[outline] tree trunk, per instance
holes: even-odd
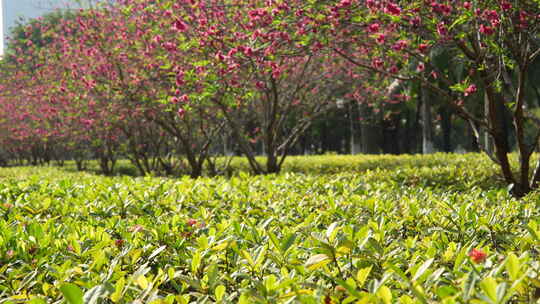
[[[276,157],[275,153],[270,153],[267,155],[266,164],[266,173],[270,174],[275,173],[279,173],[281,168],[280,167],[278,162],[278,158]]]
[[[423,86],[421,91],[422,105],[421,109],[422,123],[422,154],[431,154],[435,152],[434,144],[433,139],[433,127],[431,110],[432,106],[431,94],[428,93],[430,92]]]
[[[443,150],[446,152],[451,152],[452,150],[451,140],[452,124],[452,113],[449,107],[447,106],[442,106],[440,112],[441,120],[441,124],[443,135]]]
[[[483,136],[483,140],[482,144],[486,153],[491,154],[493,154],[494,150],[494,144],[492,139],[491,136],[487,130],[485,130]],[[490,106],[489,103],[489,99],[487,93],[484,93],[484,114],[487,120],[490,116],[489,110]]]
[[[360,153],[361,151],[361,146],[357,137],[357,134],[355,126],[355,120],[354,109],[354,105],[353,103],[349,103],[348,107],[349,111],[348,116],[349,114],[350,142],[350,154],[354,155]]]
[[[381,127],[372,122],[366,120],[367,117],[374,117],[373,113],[367,106],[363,104],[359,104],[359,109],[360,117],[363,118],[362,122],[360,123],[361,143],[361,152],[364,154],[380,154],[380,140],[382,137]]]

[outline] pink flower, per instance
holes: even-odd
[[[195,219],[188,219],[187,222],[186,222],[188,226],[194,226],[199,222]]]
[[[500,19],[498,12],[495,10],[487,10],[486,9],[485,14],[488,19],[489,20]]]
[[[483,251],[481,249],[477,249],[475,248],[470,251],[468,255],[474,263],[481,263],[485,261],[487,257],[487,254]]]
[[[421,20],[419,16],[416,16],[412,18],[409,22],[412,26],[417,27],[421,24]]]
[[[185,82],[184,79],[184,72],[181,71],[177,73],[176,78],[176,86],[179,87],[183,86]]]
[[[187,24],[181,20],[176,20],[173,25],[176,30],[181,32],[185,32],[188,28]]]
[[[406,40],[398,40],[392,47],[393,50],[399,51],[407,47],[408,43]]]
[[[177,51],[175,50],[177,49],[175,44],[171,42],[166,42],[162,44],[162,47],[168,51],[171,52]]]
[[[506,11],[506,10],[510,10],[512,8],[512,4],[506,1],[505,1],[501,4],[501,8]]]
[[[498,27],[500,24],[500,17],[497,11],[493,10],[488,10],[484,12],[487,18],[490,22],[493,27]]]
[[[232,57],[239,51],[235,48],[233,48],[228,52],[227,56]]]
[[[476,85],[473,84],[471,85],[465,90],[464,95],[467,96],[474,94],[477,90],[477,89]]]
[[[377,43],[380,44],[384,44],[386,36],[383,34],[379,34],[376,39]]]
[[[278,79],[281,75],[282,72],[280,68],[276,67],[274,68],[273,68],[272,72],[272,76],[274,79]]]
[[[448,34],[448,30],[446,26],[443,22],[439,22],[441,23],[437,24],[437,33],[441,36],[446,36]]]
[[[368,26],[368,32],[373,33],[378,32],[380,28],[380,24],[378,23],[373,23]]]
[[[161,43],[162,39],[162,36],[161,35],[157,35],[153,37],[152,41],[157,44]]]
[[[401,11],[401,10],[396,4],[392,3],[388,3],[386,6],[385,12],[386,12],[393,15],[398,16],[400,15]]]
[[[245,56],[251,57],[252,55],[253,57],[253,49],[250,47],[245,47],[243,52]]]
[[[493,32],[495,32],[493,28],[489,26],[486,26],[482,24],[481,26],[480,24],[480,27],[479,32],[486,35],[491,35],[495,33]]]
[[[464,2],[463,5],[464,8],[468,10],[471,8],[471,3],[469,2]]]
[[[342,0],[339,5],[339,6],[343,8],[343,7],[347,7],[351,5],[352,1],[350,0]]]
[[[185,94],[181,95],[183,96],[180,96],[179,100],[184,103],[190,102],[189,101],[189,96]]]
[[[378,69],[382,68],[384,64],[384,62],[379,58],[375,58],[377,59],[374,59],[372,63],[373,67],[377,68]]]
[[[81,121],[86,128],[90,128],[94,123],[94,120],[92,119],[81,119]]]
[[[179,108],[177,112],[177,115],[181,118],[183,118],[185,114],[185,109],[181,108]]]

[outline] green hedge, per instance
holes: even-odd
[[[427,157],[414,156],[346,157],[339,156],[290,158],[284,174],[273,176],[249,176],[245,172],[233,177],[191,179],[110,177],[64,171],[58,168],[12,168],[0,170],[0,302],[48,303],[65,299],[70,303],[126,303],[138,300],[142,303],[511,303],[535,303],[539,294],[540,206],[537,192],[519,201],[511,197],[495,175],[497,169],[479,155],[454,155],[438,154]]]

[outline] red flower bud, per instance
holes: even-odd
[[[470,250],[469,256],[474,263],[481,263],[485,261],[487,257],[487,254],[483,251],[480,249],[475,249],[477,248]]]

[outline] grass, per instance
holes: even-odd
[[[293,157],[287,162],[282,175],[252,176],[242,171],[236,176],[197,179],[117,176],[108,177],[56,168],[7,168],[0,171],[0,303],[50,303],[65,301],[72,303],[126,303],[136,301],[143,303],[510,303],[537,303],[539,290],[540,206],[537,192],[519,201],[511,197],[496,176],[497,169],[485,158],[476,154],[458,155],[439,154],[425,158],[418,156],[341,156]],[[468,257],[473,249],[486,256]],[[241,167],[243,161],[235,160],[234,166]]]

